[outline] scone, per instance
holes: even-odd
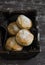
[[[9,24],[7,28],[9,33],[13,35],[17,35],[16,34],[20,29],[19,28],[16,24],[16,22],[13,22]]]
[[[32,23],[31,19],[30,19],[24,15],[19,15],[16,22],[17,22],[17,25],[21,28],[30,29],[32,27]]]
[[[12,37],[8,38],[8,40],[6,42],[5,48],[8,50],[16,51],[20,51],[24,48],[22,46],[18,45],[15,39],[15,37]]]
[[[19,31],[16,36],[16,40],[20,45],[27,46],[31,45],[34,39],[34,35],[32,33],[25,29],[23,29]]]

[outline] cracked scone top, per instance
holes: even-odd
[[[20,51],[24,48],[22,46],[18,45],[15,39],[15,37],[11,37],[7,39],[5,47],[7,50],[18,51]]]
[[[16,22],[17,22],[17,25],[21,28],[30,29],[32,27],[32,23],[31,19],[30,19],[24,15],[19,15]]]
[[[8,32],[13,35],[17,35],[15,34],[20,30],[18,26],[17,27],[16,22],[13,22],[9,24],[7,30],[8,28]]]
[[[16,36],[16,40],[20,45],[27,46],[31,45],[34,39],[34,35],[32,33],[25,29],[23,29],[19,31]]]

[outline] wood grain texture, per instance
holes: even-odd
[[[9,10],[11,12],[17,10],[27,10],[28,8],[28,10],[32,9],[36,9],[37,11],[37,15],[36,19],[38,22],[40,35],[40,53],[35,57],[29,60],[12,60],[14,61],[9,60],[5,60],[0,58],[0,65],[45,65],[45,0],[8,0],[10,1],[6,0],[0,0],[0,12],[2,10],[6,11],[4,10]]]

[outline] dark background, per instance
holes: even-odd
[[[37,11],[37,15],[36,19],[38,22],[40,35],[40,53],[36,56],[33,58],[29,60],[12,60],[14,61],[8,60],[7,61],[5,60],[0,58],[0,65],[45,65],[45,0],[0,0],[0,12],[2,10],[6,11],[4,10],[9,10],[11,12],[15,10],[25,10],[36,9]]]

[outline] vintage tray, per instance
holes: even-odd
[[[1,11],[0,12],[0,44],[1,44],[0,48],[1,48],[0,52],[0,56],[5,59],[28,59],[33,57],[39,53],[40,51],[40,46],[39,41],[38,37],[39,39],[38,33],[39,35],[38,28],[38,22],[36,20],[37,11],[35,10],[29,10],[31,11],[27,10],[28,11],[23,10],[21,11],[17,11],[11,12],[5,11],[7,12]],[[11,36],[8,32],[7,29],[8,24],[14,21],[16,21],[17,17],[21,14],[24,14],[25,15],[31,19],[33,24],[32,28],[30,30],[34,35],[34,39],[33,43],[29,46],[28,47],[24,47],[22,51],[18,52],[11,51],[7,51],[5,48],[5,43],[7,39],[7,38]]]

